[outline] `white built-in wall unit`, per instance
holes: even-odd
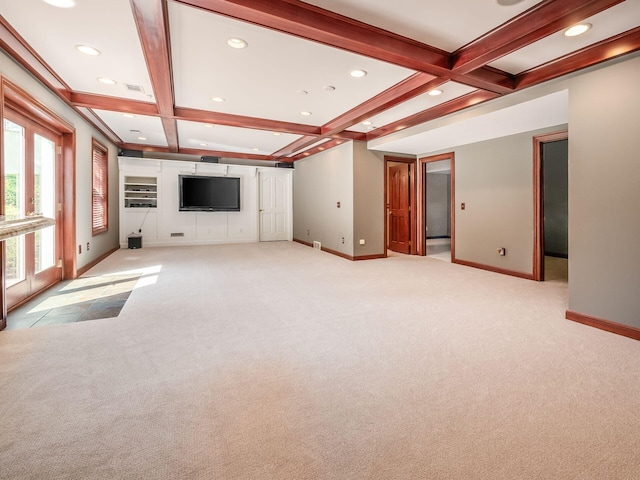
[[[120,247],[127,248],[129,235],[141,233],[143,247],[156,246],[216,244],[287,240],[292,240],[292,169],[143,158],[118,157],[120,174],[119,178],[120,192]],[[240,179],[240,211],[179,211],[179,185],[178,180],[180,175],[191,175],[235,177]]]

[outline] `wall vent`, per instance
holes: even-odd
[[[171,235],[169,236],[174,237],[184,237],[184,233],[182,232],[173,232],[169,234]]]
[[[313,247],[314,249],[321,250],[321,242],[319,241],[313,241]]]
[[[129,84],[125,84],[125,86],[128,91],[140,93],[144,94],[144,89],[142,86]]]

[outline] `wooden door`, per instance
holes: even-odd
[[[59,201],[61,193],[61,181],[60,154],[61,136],[22,116],[17,113],[6,109],[4,121],[4,212],[7,220],[20,218],[32,214],[39,214],[56,220],[56,225],[28,234],[10,238],[5,241],[5,266],[6,304],[9,309],[22,302],[61,279],[61,265],[58,261],[61,257],[61,205]]]
[[[411,165],[407,163],[394,165],[389,167],[388,178],[388,215],[389,219],[388,226],[388,249],[400,253],[411,254],[411,219],[410,210],[411,206],[410,199],[410,173]]]
[[[289,229],[287,185],[284,177],[267,172],[260,172],[260,187],[259,191],[260,201],[260,241],[277,241],[289,239]]]

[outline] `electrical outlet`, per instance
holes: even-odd
[[[345,242],[345,238],[343,237],[341,237],[341,243],[344,244]]]
[[[90,249],[90,244],[91,243],[87,242],[86,249],[86,251],[89,251]]]

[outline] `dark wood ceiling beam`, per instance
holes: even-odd
[[[447,53],[421,43],[312,5],[298,1],[230,0],[176,0],[180,3],[222,15],[352,52],[364,55],[415,70],[427,72],[436,75],[445,75],[449,69],[449,57]]]
[[[516,80],[517,89],[523,89],[561,76],[635,51],[640,50],[640,26],[636,28],[602,41],[560,58],[519,74]]]
[[[123,113],[128,113],[140,115],[159,116],[157,105],[153,103],[127,99],[118,97],[114,97],[81,92],[76,92],[72,91],[69,96],[69,100],[72,105],[76,106]]]
[[[434,78],[431,74],[417,73],[395,85],[348,111],[324,125],[321,129],[323,135],[331,135],[342,131],[351,126],[356,124],[428,91],[436,88],[450,79],[447,77],[438,77]]]
[[[496,93],[478,90],[467,94],[413,115],[392,123],[368,133],[367,140],[372,140],[404,129],[439,118],[444,116],[499,97]]]
[[[452,54],[452,71],[464,74],[470,72],[502,57],[583,20],[622,2],[624,0],[545,0],[460,49]]]
[[[276,161],[272,156],[246,153],[208,150],[188,148],[182,148],[177,152],[171,152],[168,147],[164,147],[149,145],[130,143],[122,143],[118,146],[123,149],[157,153],[176,153],[188,155],[207,156],[215,156],[227,158],[233,158],[253,160]]]
[[[316,136],[303,136],[298,139],[277,151],[272,154],[276,158],[288,157],[292,155],[296,152],[308,147],[312,145],[320,140],[320,138]]]
[[[287,122],[225,113],[202,110],[183,107],[175,107],[175,119],[181,120],[237,127],[303,135],[313,135],[317,136],[321,134],[320,127],[310,125]]]
[[[161,116],[169,149],[175,152],[179,149],[176,120],[172,119],[174,115],[174,95],[171,68],[171,59],[168,26],[167,5],[165,0],[130,0],[134,19],[136,24],[159,112]]]
[[[283,161],[293,162],[307,157],[330,149],[336,146],[341,145],[344,141],[334,139],[312,148],[287,159],[283,159]]]
[[[65,101],[68,101],[70,89],[68,85],[64,82],[18,33],[6,20],[1,14],[0,16],[0,47],[8,53],[12,58]]]

